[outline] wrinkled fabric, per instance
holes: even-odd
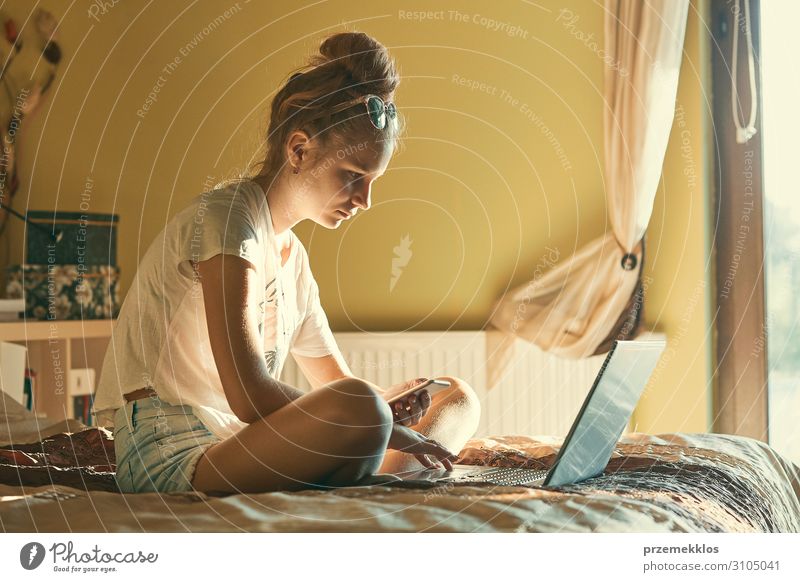
[[[214,497],[200,493],[122,494],[113,491],[114,474],[98,466],[109,454],[105,444],[82,449],[87,458],[80,466],[60,469],[73,474],[73,485],[85,474],[94,477],[85,487],[43,483],[42,475],[63,475],[41,466],[15,467],[14,474],[1,471],[6,461],[0,453],[0,526],[6,531],[74,532],[89,531],[148,531],[373,532],[377,531],[412,532],[800,532],[800,469],[763,442],[743,437],[709,434],[673,434],[651,435],[632,433],[622,437],[603,476],[557,490],[499,486],[403,483],[337,489],[233,495]],[[471,439],[460,453],[460,462],[468,464],[548,468],[555,458],[562,439],[545,436],[511,436]],[[63,445],[70,440],[88,443],[87,437],[64,436],[24,447],[26,455],[43,463],[56,452],[64,462]],[[38,485],[26,486],[27,470],[37,474]]]

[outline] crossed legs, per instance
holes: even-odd
[[[368,479],[374,474],[404,471],[423,467],[414,457],[398,451],[386,450],[393,420],[390,409],[369,382],[355,378],[344,378],[330,383],[301,397],[269,415],[247,426],[231,437],[210,447],[198,461],[192,483],[195,490],[210,493],[238,493],[304,489],[313,486],[344,486]],[[451,388],[434,395],[429,411],[417,425],[411,427],[458,453],[477,428],[480,411],[478,398],[466,383],[454,377],[441,377],[451,381]]]

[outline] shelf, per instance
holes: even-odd
[[[22,342],[48,340],[62,340],[80,338],[110,338],[114,320],[110,319],[102,320],[53,320],[49,321],[33,320],[14,322],[0,322],[0,341],[7,341]]]
[[[27,347],[26,366],[36,371],[37,375],[36,393],[34,397],[34,413],[58,420],[69,418],[71,396],[68,385],[68,373],[70,369],[91,368],[95,370],[95,379],[99,378],[105,354],[111,338],[114,320],[30,320],[15,322],[0,322],[0,341],[15,343]]]

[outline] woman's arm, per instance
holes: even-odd
[[[268,373],[257,322],[256,311],[262,290],[258,287],[255,267],[248,261],[240,257],[226,254],[219,254],[205,261],[194,263],[202,285],[207,323],[212,351],[226,397],[234,413],[241,421],[250,424],[303,395],[302,391],[273,379]]]

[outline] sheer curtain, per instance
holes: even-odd
[[[538,279],[514,289],[495,303],[489,329],[489,386],[496,384],[513,352],[514,338],[519,337],[557,355],[574,358],[591,356],[610,333],[634,293],[642,264],[642,240],[650,219],[673,118],[688,10],[689,0],[605,0],[605,61],[615,65],[606,67],[604,82],[605,107],[604,112],[605,182],[610,231],[591,242]]]

